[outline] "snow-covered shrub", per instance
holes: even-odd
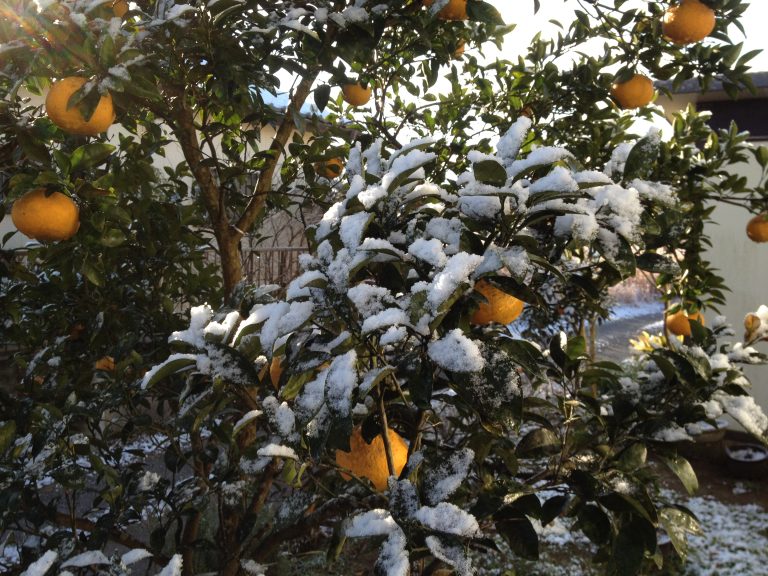
[[[438,144],[421,140],[387,156],[380,147],[353,150],[344,198],[329,208],[314,231],[314,251],[302,260],[302,271],[276,299],[277,286],[246,290],[241,308],[214,313],[208,306],[193,309],[189,328],[170,337],[180,351],[144,375],[141,388],[172,403],[175,435],[190,433],[192,450],[184,453],[194,473],[195,498],[218,491],[227,514],[218,530],[239,530],[249,522],[260,527],[244,537],[250,560],[264,561],[290,537],[312,541],[308,530],[337,526],[331,549],[338,555],[346,538],[385,537],[376,568],[381,574],[408,575],[413,554],[425,551],[465,575],[473,572],[466,549],[489,546],[487,536],[499,532],[521,557],[536,557],[538,546],[533,520],[546,524],[560,514],[569,515],[601,551],[628,549],[637,562],[656,552],[656,527],[665,504],[648,481],[648,451],[668,454],[666,430],[715,415],[713,405],[734,414],[749,407],[736,394],[745,377],[718,354],[708,363],[715,336],[704,329],[707,350],[694,345],[656,351],[629,367],[589,361],[584,338],[557,333],[546,348],[512,336],[505,325],[474,326],[469,319],[482,297],[472,287],[482,277],[533,306],[563,306],[532,291],[532,279],[541,272],[568,279],[575,267],[560,255],[563,249],[600,246],[595,262],[620,269],[637,244],[644,207],[672,201],[613,183],[605,173],[581,171],[566,150],[555,148],[519,150],[530,123],[523,118],[500,140],[498,156],[470,154],[474,169],[459,176],[454,186],[424,181],[424,167],[434,160]],[[360,426],[369,439],[392,427],[409,443],[409,461],[399,479],[392,478],[384,499],[362,483],[345,482],[334,462],[335,450],[348,450],[353,427]],[[661,524],[667,531],[694,520],[670,513]],[[689,483],[689,467],[670,455],[670,466]],[[733,345],[728,353],[742,352],[757,360],[750,350]],[[636,184],[643,189],[661,190],[657,184]],[[266,370],[279,361],[281,371]],[[637,541],[637,530],[650,537]],[[554,234],[539,233],[546,224]]]

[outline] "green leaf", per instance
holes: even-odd
[[[680,271],[680,267],[671,257],[651,252],[647,252],[637,256],[636,261],[637,267],[642,270],[654,273],[663,273],[677,275]]]
[[[556,518],[560,516],[565,509],[570,497],[561,495],[552,497],[545,501],[542,506],[540,521],[543,526],[546,526]]]
[[[25,154],[31,159],[38,163],[48,165],[51,160],[47,147],[43,143],[29,135],[27,132],[19,131],[16,135],[17,140]]]
[[[507,173],[505,169],[501,164],[494,160],[483,160],[473,165],[473,170],[476,180],[482,183],[497,186],[502,186],[506,183],[507,177]]]
[[[427,154],[421,161],[397,174],[389,185],[387,191],[390,195],[400,186],[407,181],[408,178],[415,172],[429,163],[434,161],[434,156],[431,154]]]
[[[575,361],[582,359],[586,359],[588,356],[586,339],[582,336],[576,336],[569,339],[566,346],[565,352],[570,360]]]
[[[89,261],[87,260],[83,262],[81,268],[81,272],[88,280],[90,282],[96,286],[101,286],[103,283],[103,274]]]
[[[507,542],[514,553],[519,557],[530,560],[537,560],[539,557],[539,543],[538,536],[529,519],[520,513],[518,517],[511,517],[498,520],[494,523],[497,530]]]
[[[253,422],[256,418],[262,414],[262,412],[258,410],[252,410],[246,414],[234,425],[232,433],[232,437],[234,438],[246,427]]]
[[[641,538],[638,538],[633,521],[623,525],[613,543],[612,552],[612,559],[614,566],[616,576],[633,576],[639,572],[643,559],[645,547]]]
[[[691,465],[686,459],[676,455],[675,457],[663,458],[664,462],[677,477],[678,477],[689,494],[692,495],[697,491],[699,486],[697,477]]]
[[[589,504],[583,507],[578,514],[577,521],[574,528],[582,531],[589,540],[598,545],[603,544],[609,540],[611,532],[611,523],[606,513],[597,506]]]
[[[190,369],[196,366],[197,362],[197,357],[193,354],[174,354],[160,364],[156,366],[146,374],[142,383],[143,388],[150,388],[160,381],[170,376]]]
[[[528,456],[553,454],[559,452],[561,445],[559,438],[550,430],[543,428],[538,428],[528,433],[521,439],[516,448],[518,456]]]
[[[0,455],[4,454],[12,444],[14,440],[16,432],[16,422],[12,420],[6,422],[0,423]]]
[[[470,21],[484,23],[492,25],[502,26],[506,25],[499,11],[492,5],[481,0],[467,0],[467,14]]]
[[[98,142],[82,145],[73,152],[70,160],[71,170],[73,172],[80,170],[86,170],[94,167],[100,164],[108,158],[115,149],[114,145]]]
[[[647,449],[645,445],[641,443],[634,443],[622,452],[619,458],[619,464],[622,469],[628,471],[634,471],[644,466],[647,459]]]
[[[317,107],[320,111],[324,110],[330,98],[331,90],[331,86],[327,84],[316,87],[314,94],[314,101]]]
[[[386,365],[385,366],[379,367],[369,371],[363,377],[359,389],[360,398],[363,398],[374,388],[388,376],[395,373],[395,367]]]
[[[660,139],[655,136],[648,136],[639,140],[632,149],[627,158],[624,169],[623,180],[628,182],[636,178],[646,178],[650,176],[654,169],[659,155],[660,147]]]
[[[122,245],[127,239],[125,235],[120,229],[113,228],[106,231],[99,239],[99,244],[106,247],[113,248]]]
[[[686,557],[688,550],[687,534],[697,535],[701,533],[700,527],[696,518],[690,513],[677,508],[665,508],[660,511],[659,516],[660,522],[669,537],[672,544],[675,550],[682,559]]]

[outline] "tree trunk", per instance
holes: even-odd
[[[223,277],[225,299],[229,298],[238,282],[243,278],[243,271],[240,247],[240,234],[231,234],[228,228],[221,229],[217,226],[214,230],[218,245],[221,264],[220,265]]]

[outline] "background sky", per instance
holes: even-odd
[[[558,29],[548,21],[555,18],[567,27],[574,18],[574,10],[579,8],[579,3],[574,0],[541,0],[541,9],[535,16],[533,12],[533,0],[487,0],[498,9],[507,23],[516,23],[518,27],[505,37],[504,48],[499,56],[509,59],[524,51],[536,32],[542,31],[544,36],[552,37],[556,35]],[[734,26],[730,32],[731,37],[736,41],[744,41],[744,52],[755,49],[768,50],[768,37],[765,33],[765,27],[768,22],[768,0],[753,0],[741,20],[746,33],[746,37]],[[754,71],[768,71],[768,52],[763,52],[750,62]],[[638,0],[631,0],[626,6],[642,6],[645,2]],[[495,50],[483,50],[488,56],[495,55]]]
[[[579,9],[579,3],[575,0],[541,0],[541,8],[537,14],[533,13],[534,0],[486,0],[498,9],[506,23],[514,23],[518,26],[505,37],[503,48],[500,52],[489,42],[483,48],[483,58],[492,61],[498,58],[516,60],[518,55],[525,52],[533,36],[541,30],[543,37],[555,37],[559,29],[549,21],[555,19],[566,27],[574,20],[574,10]],[[750,62],[753,71],[768,71],[768,36],[765,32],[765,26],[768,21],[768,0],[753,0],[742,18],[742,22],[746,35],[735,27],[729,33],[736,42],[744,42],[743,52],[758,49],[765,50]],[[281,93],[276,97],[264,93],[265,100],[279,107],[285,107],[288,102],[288,92],[295,78],[287,72],[281,75]],[[628,0],[627,6],[644,6],[646,0]],[[311,98],[302,110],[308,113],[312,106]],[[438,88],[450,86],[439,81]],[[598,47],[602,47],[602,41],[597,39]],[[467,50],[473,50],[470,45]]]

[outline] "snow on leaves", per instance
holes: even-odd
[[[485,362],[478,344],[465,336],[461,329],[456,328],[440,339],[430,343],[428,348],[430,358],[439,366],[451,372],[477,372],[483,369]]]
[[[613,181],[607,173],[580,171],[568,150],[548,147],[530,149],[526,142],[531,121],[522,118],[500,140],[497,155],[469,153],[474,168],[459,175],[454,183],[424,182],[425,167],[437,158],[428,140],[415,142],[389,156],[379,142],[364,151],[360,145],[353,150],[336,202],[325,212],[314,231],[315,251],[301,259],[301,273],[289,283],[281,300],[261,291],[243,316],[233,311],[215,317],[208,306],[193,309],[189,329],[173,334],[174,343],[194,348],[193,353],[173,358],[175,368],[219,378],[239,387],[252,387],[253,404],[232,418],[237,440],[258,429],[249,460],[238,463],[241,470],[256,476],[276,457],[285,468],[323,458],[344,443],[343,434],[364,419],[369,426],[377,417],[376,402],[386,393],[439,414],[455,394],[479,413],[503,412],[515,397],[527,394],[525,374],[537,378],[546,355],[524,341],[502,340],[505,326],[474,327],[470,321],[472,309],[483,299],[472,293],[478,278],[491,277],[496,284],[533,303],[537,298],[526,285],[537,272],[571,274],[564,261],[550,262],[538,243],[536,223],[546,221],[562,243],[595,246],[609,263],[635,241],[645,205],[669,203],[670,190],[636,177],[628,187]],[[429,533],[425,543],[433,555],[454,567],[459,575],[473,572],[459,542],[482,537],[477,518],[447,499],[460,493],[476,454],[471,449],[460,446],[446,458],[434,461],[419,453],[411,455],[409,465],[420,468],[419,483],[390,479],[390,509],[369,510],[345,522],[345,537],[385,536],[376,569],[392,576],[409,573],[409,524]],[[226,373],[221,348],[229,346],[252,370]],[[282,377],[269,375],[265,363],[278,359]],[[617,152],[614,164],[628,161]]]

